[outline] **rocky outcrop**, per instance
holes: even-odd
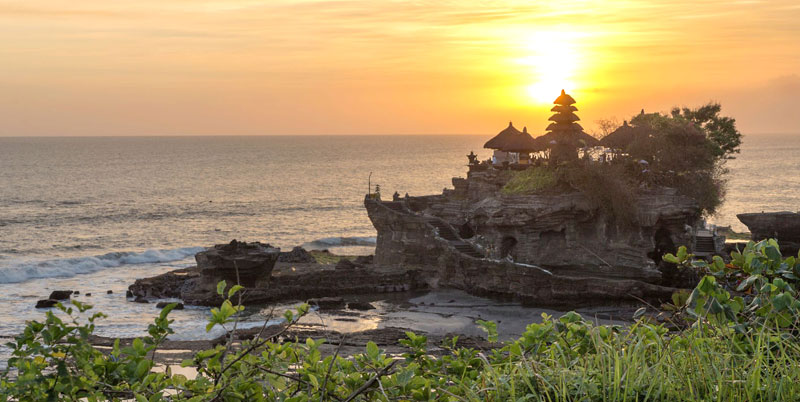
[[[694,201],[668,188],[642,189],[636,196],[633,224],[621,224],[582,193],[568,189],[541,195],[504,195],[499,191],[509,176],[500,171],[471,171],[467,179],[452,180],[455,188],[436,196],[411,197],[391,202],[365,198],[365,208],[378,233],[375,260],[376,265],[395,265],[420,268],[432,284],[460,288],[474,293],[513,296],[535,303],[573,304],[592,300],[627,299],[668,295],[672,284],[663,282],[661,273],[655,264],[663,253],[673,251],[677,245],[692,245],[690,228],[694,226],[699,216],[699,209]]]
[[[243,304],[249,305],[275,302],[304,301],[315,298],[334,297],[342,297],[346,295],[391,293],[421,289],[426,287],[426,282],[421,279],[419,270],[396,267],[370,267],[370,269],[356,269],[345,272],[335,269],[334,265],[282,263],[278,263],[269,281],[259,283],[257,287],[247,288],[241,293]],[[194,305],[217,306],[223,301],[216,292],[216,284],[210,286],[199,269],[194,267],[173,271],[150,278],[136,280],[128,289],[138,299],[166,299],[173,298],[183,300],[184,304]]]
[[[268,281],[275,263],[279,256],[280,250],[257,242],[252,243],[240,242],[233,240],[229,244],[217,245],[195,255],[198,269],[203,277],[211,284],[215,284],[221,280],[225,280],[230,283],[238,283],[246,287],[254,287],[260,281]]]
[[[746,225],[751,233],[751,239],[755,241],[771,238],[777,239],[784,255],[796,255],[800,246],[800,214],[786,211],[781,212],[761,213],[750,213],[738,214],[737,218]]]
[[[526,303],[555,306],[574,306],[618,300],[667,299],[675,289],[659,285],[660,275],[651,262],[643,268],[602,266],[583,267],[571,264],[553,265],[546,268],[541,266],[488,257],[475,257],[456,248],[457,241],[450,241],[439,236],[438,232],[425,215],[401,211],[385,206],[383,202],[366,199],[365,203],[369,216],[378,232],[376,255],[376,264],[397,265],[407,268],[417,268],[430,286],[449,287],[460,289],[476,295],[518,299]]]
[[[316,260],[313,255],[303,248],[299,246],[295,246],[290,252],[281,252],[278,258],[278,262],[299,263],[316,263]]]

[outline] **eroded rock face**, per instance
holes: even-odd
[[[246,287],[254,287],[260,281],[268,281],[274,265],[280,254],[280,249],[269,247],[258,242],[249,243],[233,240],[230,244],[217,245],[195,255],[197,266],[202,276],[207,278],[209,282],[215,283],[221,280],[225,280],[229,283],[238,283]]]

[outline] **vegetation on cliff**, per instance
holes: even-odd
[[[556,174],[553,170],[538,166],[540,167],[534,167],[515,173],[511,177],[501,190],[502,193],[507,195],[536,193],[553,187],[557,183],[558,179]]]
[[[408,350],[401,356],[388,356],[370,341],[362,353],[348,358],[336,355],[323,357],[319,349],[325,339],[280,339],[282,333],[308,311],[307,304],[285,315],[286,323],[279,332],[237,344],[232,339],[212,349],[201,351],[183,365],[197,368],[196,378],[156,370],[152,355],[170,332],[169,305],[148,329],[148,336],[105,353],[88,343],[99,313],[80,324],[77,318],[63,320],[50,311],[43,322],[33,322],[7,346],[13,351],[8,370],[0,375],[0,400],[124,400],[148,401],[171,400],[273,400],[296,401],[319,400],[495,400],[796,400],[800,395],[800,345],[798,337],[800,258],[783,258],[775,241],[750,242],[742,253],[733,253],[730,265],[717,258],[710,262],[694,261],[684,248],[664,259],[705,274],[692,293],[674,295],[668,327],[642,315],[628,327],[595,325],[572,312],[558,318],[544,316],[543,322],[529,325],[520,338],[486,350],[458,347],[454,341],[445,342],[443,355],[430,352],[426,337],[409,332],[402,343]],[[220,325],[230,330],[237,325],[236,314],[241,308],[232,302],[242,289],[221,283],[217,292],[227,300],[212,313],[208,328]],[[91,308],[73,300],[73,307],[58,306],[68,318]],[[496,326],[490,322],[479,322],[492,342],[497,340]]]
[[[712,214],[721,203],[725,193],[725,160],[738,153],[741,142],[741,135],[736,128],[734,119],[719,115],[721,108],[719,104],[711,103],[695,109],[673,109],[669,116],[658,113],[640,114],[631,119],[631,124],[640,130],[638,136],[626,146],[608,163],[593,163],[583,159],[546,167],[534,167],[515,173],[502,189],[502,194],[535,194],[564,184],[587,195],[593,203],[613,216],[622,224],[631,224],[635,219],[635,194],[640,187],[656,185],[676,188],[678,192],[695,200],[703,213]]]

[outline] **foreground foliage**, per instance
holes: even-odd
[[[389,356],[371,341],[362,353],[348,358],[320,353],[325,339],[282,339],[280,333],[235,344],[231,338],[225,345],[199,352],[183,365],[197,368],[196,379],[155,369],[152,357],[169,332],[168,306],[148,329],[148,335],[121,349],[118,342],[110,353],[102,353],[87,342],[99,313],[83,324],[48,313],[44,322],[32,322],[9,346],[14,350],[8,371],[0,377],[0,400],[108,400],[274,400],[295,401],[318,400],[494,400],[797,400],[800,396],[800,348],[794,323],[800,308],[795,288],[800,274],[800,261],[794,257],[782,258],[775,240],[751,243],[740,253],[734,253],[729,264],[717,258],[709,262],[694,261],[684,248],[664,259],[707,274],[691,293],[674,295],[675,320],[670,325],[684,328],[671,334],[665,325],[654,323],[639,311],[637,321],[629,326],[595,325],[572,311],[558,318],[544,315],[541,323],[530,324],[520,338],[486,350],[459,347],[453,339],[433,350],[426,337],[409,332],[402,342],[407,351],[401,356]],[[228,297],[219,309],[214,309],[209,324],[234,329],[239,308],[231,300],[243,289],[220,284],[218,292]],[[286,312],[282,333],[309,310],[305,304],[295,312]],[[496,323],[479,321],[490,341],[497,341]],[[89,307],[73,301],[74,307],[58,307],[67,318]]]

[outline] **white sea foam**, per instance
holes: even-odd
[[[360,246],[376,246],[376,237],[329,237],[327,238],[318,239],[304,244],[303,247],[312,250],[320,250],[335,247]]]
[[[187,247],[178,249],[160,250],[153,249],[140,252],[115,252],[94,256],[44,260],[6,260],[0,267],[0,283],[16,283],[38,278],[71,277],[80,274],[87,274],[110,268],[114,268],[126,265],[141,264],[154,264],[181,261],[203,250],[203,247]]]

